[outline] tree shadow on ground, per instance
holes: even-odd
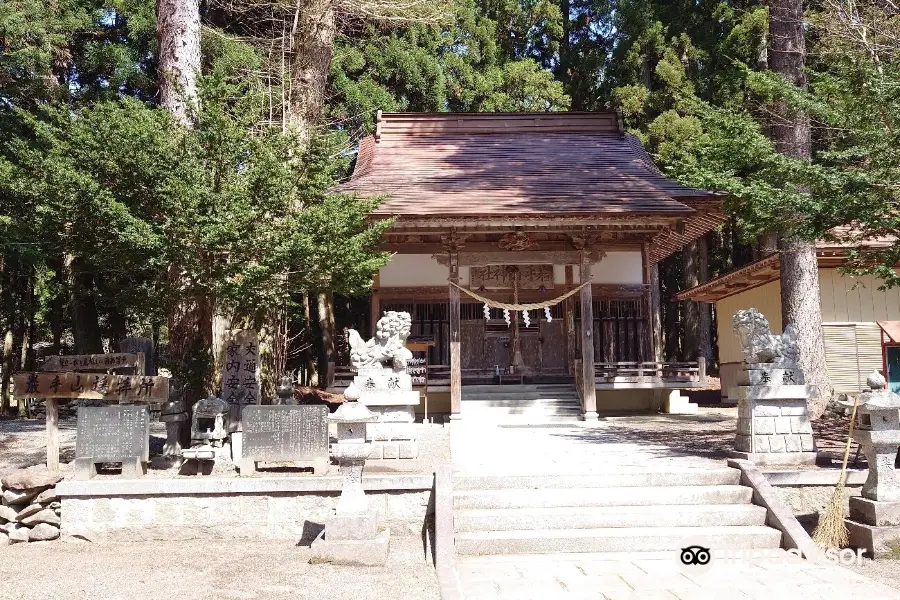
[[[588,443],[605,444],[634,444],[642,447],[642,453],[652,458],[695,457],[709,459],[727,459],[727,451],[733,449],[734,431],[734,418],[714,415],[675,415],[662,417],[658,415],[641,415],[628,418],[627,422],[608,421],[604,427],[593,429],[582,429],[553,435]]]

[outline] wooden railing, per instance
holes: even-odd
[[[697,387],[704,387],[707,383],[706,362],[703,356],[697,361],[679,362],[675,361],[667,362],[595,362],[595,375],[597,383],[655,383],[693,385]]]

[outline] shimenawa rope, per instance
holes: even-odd
[[[505,303],[490,299],[480,295],[449,280],[450,285],[454,286],[471,297],[492,307],[497,308],[518,311],[540,310],[554,305],[579,292],[581,289],[590,284],[590,281],[586,282],[558,297],[553,299],[538,303],[519,304],[515,303]]]

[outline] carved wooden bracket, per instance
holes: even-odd
[[[460,234],[453,229],[450,234],[441,236],[441,244],[447,253],[457,253],[464,247],[466,239],[470,236]]]

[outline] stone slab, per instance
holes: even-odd
[[[338,492],[342,490],[343,478],[339,476],[319,477],[277,477],[185,479],[149,479],[130,481],[107,479],[84,481],[67,480],[57,484],[57,493],[62,498],[70,498],[104,496],[118,497],[208,494],[270,494],[300,492]],[[434,479],[432,474],[363,475],[362,483],[364,491],[413,490],[432,490]]]
[[[893,548],[900,546],[900,527],[879,527],[857,522],[846,518],[844,522],[847,527],[850,547],[865,549],[871,558],[879,558],[886,554],[893,554]]]
[[[326,405],[254,405],[245,407],[242,414],[243,440],[242,459],[251,459],[257,461],[277,461],[310,460],[323,457],[327,459],[329,452],[328,425],[326,420],[329,413]]]
[[[325,525],[324,534],[326,539],[330,541],[337,540],[370,540],[375,538],[378,534],[377,530],[378,518],[379,514],[377,510],[370,509],[367,513],[356,515],[337,515]]]
[[[350,566],[382,566],[386,564],[389,552],[390,530],[386,529],[370,540],[330,540],[324,539],[325,531],[321,532],[311,545],[313,555],[309,562],[316,563],[327,563]]]
[[[849,511],[850,519],[857,522],[878,527],[891,526],[900,526],[900,502],[890,502],[876,501],[861,497],[851,497],[849,501]]]
[[[776,385],[772,386],[740,386],[734,387],[729,390],[729,396],[740,400],[744,399],[761,400],[780,400],[805,399],[813,395],[814,391],[813,386],[803,385]]]
[[[768,368],[762,368],[764,365],[756,365],[761,368],[741,370],[737,376],[736,383],[740,386],[767,385],[778,384],[790,384],[805,385],[805,377],[801,369],[797,368],[793,369],[786,369],[782,367],[772,366]]]
[[[91,407],[78,407],[75,457],[89,459],[96,463],[101,462],[121,462],[137,457],[144,462],[149,461],[149,411],[145,405],[121,405],[119,406]]]
[[[728,458],[747,460],[761,466],[788,465],[815,465],[817,456],[817,452],[755,452],[727,451]]]
[[[375,392],[364,392],[359,399],[360,403],[367,406],[418,406],[420,402],[420,392],[416,391],[377,391]]]

